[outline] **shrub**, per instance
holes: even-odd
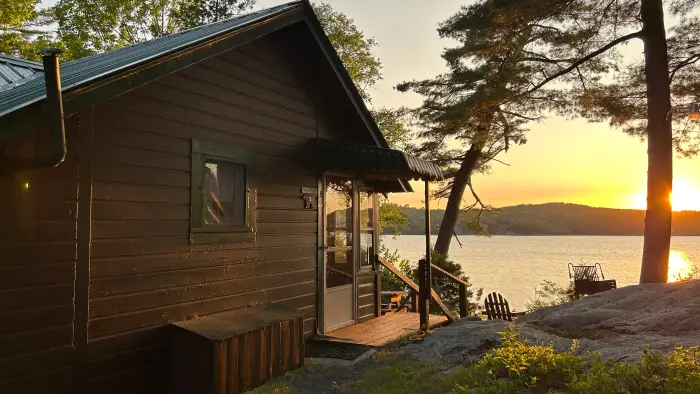
[[[509,329],[502,334],[502,347],[494,350],[472,366],[466,368],[458,374],[453,394],[501,393],[505,394],[526,393],[570,393],[575,394],[598,393],[661,394],[672,393],[687,394],[700,392],[700,347],[678,348],[669,354],[663,354],[647,350],[637,363],[627,363],[605,360],[597,353],[579,354],[576,340],[568,351],[558,352],[551,346],[533,346]]]
[[[544,280],[535,291],[535,298],[530,298],[526,304],[526,311],[529,313],[541,308],[558,305],[578,300],[582,297],[574,291],[574,283],[570,282],[569,286],[565,288],[557,285],[553,282],[548,280]]]

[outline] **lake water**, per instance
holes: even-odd
[[[636,236],[495,236],[491,237],[461,236],[462,249],[453,238],[449,257],[463,266],[465,274],[470,277],[474,288],[483,288],[485,293],[496,291],[504,295],[513,309],[522,310],[529,298],[533,297],[536,286],[546,279],[563,286],[569,284],[568,263],[600,263],[606,279],[616,279],[618,287],[638,283],[644,237]],[[700,237],[673,237],[671,244],[672,251],[670,257],[669,278],[688,272],[694,263],[700,263]],[[403,235],[395,238],[384,236],[385,245],[392,251],[398,249],[401,257],[416,262],[425,255],[424,235]],[[432,236],[433,243],[437,237]]]

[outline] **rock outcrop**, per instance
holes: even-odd
[[[473,321],[461,320],[439,330],[420,343],[407,346],[402,350],[421,360],[452,363],[472,362],[499,344],[500,334],[510,325],[525,338],[536,344],[551,344],[561,351],[570,347],[573,339],[579,339],[580,349],[600,352],[604,357],[631,361],[639,358],[646,347],[661,351],[669,351],[678,346],[700,346],[700,280],[679,283],[657,284],[630,286],[585,297],[579,301],[542,309],[522,317],[512,324],[504,321]]]

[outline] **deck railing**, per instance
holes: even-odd
[[[432,271],[436,274],[451,280],[457,283],[459,287],[459,313],[461,319],[468,316],[467,288],[469,284],[467,282],[456,276],[434,265],[431,265]]]
[[[426,287],[422,280],[419,280],[420,285],[416,284],[413,280],[408,277],[394,265],[377,257],[377,262],[386,268],[400,279],[409,289],[408,297],[400,304],[397,310],[401,310],[410,299],[411,305],[413,310],[427,315],[428,309],[419,307],[417,300],[420,291]],[[467,313],[466,292],[467,283],[443,270],[437,271],[433,265],[433,270],[438,274],[446,274],[451,276],[450,279],[457,280],[460,286],[460,317],[465,317]],[[451,322],[458,319],[444,303],[438,294],[431,287],[430,297],[438,306],[442,313]],[[425,272],[425,268],[426,264],[424,260],[419,261],[418,277],[422,278],[426,277]]]

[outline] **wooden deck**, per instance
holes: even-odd
[[[402,336],[407,334],[414,333],[419,331],[419,314],[411,312],[402,311],[397,313],[389,313],[362,323],[346,327],[330,332],[324,336],[314,338],[315,340],[326,341],[354,343],[375,346],[382,346],[396,340]],[[430,315],[430,323],[431,329],[447,324],[448,320],[445,316]]]

